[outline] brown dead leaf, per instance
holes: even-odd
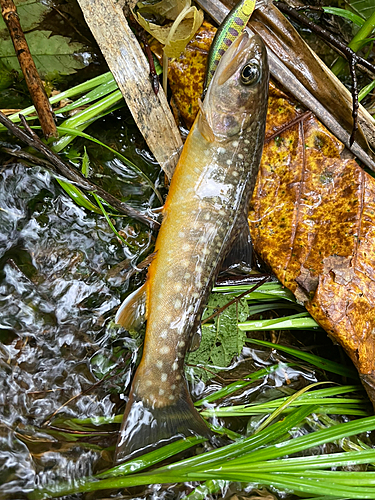
[[[371,399],[375,403],[375,345],[374,341],[375,323],[375,180],[361,169],[354,160],[342,160],[339,155],[343,146],[309,113],[301,113],[291,99],[275,88],[271,87],[266,142],[249,218],[253,243],[256,251],[272,269],[282,283],[290,289],[332,338],[343,346],[357,368]],[[295,124],[278,134],[277,129],[284,129],[289,120]]]

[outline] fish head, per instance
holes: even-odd
[[[261,38],[257,35],[253,35],[245,30],[231,45],[222,57],[210,84],[201,109],[200,121],[199,125],[203,135],[211,141],[223,141],[241,134],[253,123],[259,120],[265,120],[265,112],[268,94],[268,87],[269,73],[266,48]]]

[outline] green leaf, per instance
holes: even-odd
[[[347,0],[346,3],[348,5],[356,12],[360,15],[367,19],[374,13],[375,9],[373,0]]]
[[[51,10],[51,6],[38,0],[13,0],[17,8],[17,12],[20,19],[21,26],[24,32],[30,31],[38,26],[42,20],[45,15]],[[5,39],[9,38],[9,33],[7,28],[2,18],[0,18],[0,38]]]
[[[99,208],[92,203],[89,199],[79,188],[72,184],[63,180],[56,178],[57,181],[60,185],[70,197],[74,200],[76,204],[80,206],[96,213],[100,214],[103,212]]]
[[[42,76],[52,73],[57,72],[62,75],[72,74],[78,69],[85,67],[85,63],[75,54],[84,48],[80,43],[74,42],[70,42],[70,39],[59,35],[51,35],[51,31],[34,31],[25,35],[31,53],[38,71]],[[0,47],[0,60],[11,68],[20,71],[19,64],[11,40],[6,40],[1,42]]]
[[[194,368],[194,374],[206,380],[212,377],[212,372],[216,373],[221,368],[229,366],[233,358],[241,352],[246,340],[246,334],[237,328],[238,321],[244,321],[248,315],[248,309],[247,300],[244,298],[237,303],[231,305],[218,315],[214,320],[214,324],[206,325],[202,325],[202,339],[198,350],[190,353],[187,359],[187,364],[198,365],[214,365],[215,368],[209,368],[209,372],[199,368]],[[220,294],[212,294],[202,317],[203,320],[207,318],[216,310],[226,305],[233,298],[229,296]]]
[[[357,25],[361,27],[364,23],[364,19],[360,16],[348,10],[338,8],[330,7],[323,7],[324,12],[342,17],[347,19],[351,21]]]
[[[86,146],[84,146],[84,154],[82,160],[82,165],[81,170],[83,175],[87,178],[89,174],[89,170],[90,162],[89,157],[87,153]]]

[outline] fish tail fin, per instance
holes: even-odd
[[[185,381],[181,385],[181,393],[177,401],[169,405],[160,407],[153,407],[146,403],[132,391],[125,410],[124,416],[115,452],[115,463],[117,464],[179,439],[190,436],[200,436],[209,438],[212,434],[204,420],[195,408],[189,394]]]

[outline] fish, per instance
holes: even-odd
[[[214,281],[224,260],[228,259],[233,243],[243,242],[248,247],[249,227],[247,221],[248,207],[255,184],[263,147],[267,107],[269,74],[266,49],[261,38],[244,31],[231,45],[221,59],[196,119],[188,136],[172,179],[163,211],[163,218],[155,247],[155,255],[150,265],[145,283],[126,298],[117,313],[115,321],[128,330],[147,319],[145,338],[142,357],[133,379],[115,452],[116,464],[176,439],[192,435],[210,437],[210,432],[206,423],[194,407],[184,375],[184,359],[193,336],[199,326],[201,315]]]
[[[240,0],[227,15],[218,29],[212,44],[208,55],[204,86],[203,95],[205,95],[210,82],[215,72],[217,66],[221,58],[232,43],[242,32],[245,28],[255,8],[256,0]]]

